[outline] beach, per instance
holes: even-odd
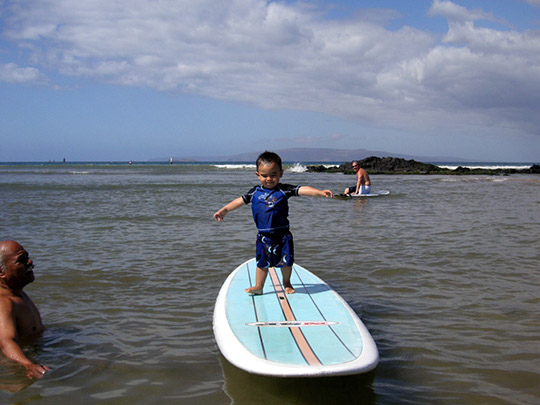
[[[319,379],[281,379],[250,375],[228,364],[216,348],[212,328],[213,305],[220,288],[229,273],[253,255],[256,232],[249,206],[235,210],[220,224],[212,218],[214,212],[258,183],[252,165],[224,163],[186,164],[0,164],[0,239],[19,240],[35,263],[36,281],[25,289],[38,306],[47,330],[24,350],[31,359],[52,369],[39,381],[28,381],[22,368],[0,357],[0,403],[29,404],[87,403],[142,404],[252,404],[308,404],[349,403],[360,404],[538,404],[540,399],[539,235],[540,176],[536,175],[483,176],[419,175],[372,175],[373,190],[390,190],[387,196],[352,200],[297,197],[290,199],[291,230],[294,236],[296,262],[325,280],[349,303],[369,329],[379,349],[380,362],[373,374]],[[281,182],[330,189],[337,194],[355,182],[353,176],[331,173],[306,173],[302,164],[289,164]]]

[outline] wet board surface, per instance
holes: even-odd
[[[387,190],[381,190],[379,191],[367,194],[349,194],[346,196],[355,197],[376,197],[381,196],[388,195],[391,193]]]
[[[355,374],[366,372],[375,368],[378,362],[378,349],[368,330],[348,304],[325,282],[301,266],[294,264],[291,280],[296,292],[292,294],[285,294],[281,279],[281,270],[271,268],[262,295],[253,296],[245,293],[244,289],[254,284],[256,268],[255,259],[251,259],[236,268],[225,281],[217,297],[214,312],[214,333],[218,347],[228,361],[237,367],[254,374],[285,377],[308,377]]]

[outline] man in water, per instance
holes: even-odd
[[[360,166],[358,161],[352,162],[352,167],[356,174],[357,178],[357,182],[355,186],[351,187],[345,189],[344,194],[370,194],[371,190],[371,184],[369,176],[367,172],[362,168]]]
[[[26,368],[26,373],[29,378],[40,378],[50,369],[46,366],[35,364],[26,357],[19,344],[20,340],[25,340],[42,332],[44,328],[39,311],[31,299],[23,290],[26,285],[34,281],[33,262],[24,248],[18,242],[7,240],[9,241],[0,241],[0,348],[6,357],[20,364]]]

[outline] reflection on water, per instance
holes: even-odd
[[[354,205],[354,208],[358,213],[362,212],[369,202],[367,198],[357,198],[353,201]]]
[[[306,378],[280,378],[261,376],[248,373],[230,364],[224,357],[220,355],[220,361],[225,379],[223,389],[235,404],[240,405],[262,404],[266,405],[283,404],[358,404],[362,405],[377,404],[376,397],[372,386],[374,371],[363,375],[334,377]]]
[[[26,373],[24,368],[9,360],[5,357],[3,355],[0,359],[0,390],[5,391],[9,393],[15,393],[20,391],[28,387],[36,381],[27,378]]]

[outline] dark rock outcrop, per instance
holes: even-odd
[[[441,174],[464,175],[472,174],[489,175],[503,175],[519,173],[540,173],[540,165],[534,165],[530,168],[521,170],[515,169],[472,169],[460,166],[453,170],[440,167],[432,164],[392,157],[378,157],[372,156],[362,160],[357,160],[361,167],[365,169],[370,174]],[[307,166],[308,172],[331,172],[349,174],[354,174],[352,167],[352,162],[348,162],[336,167],[326,167],[322,165],[312,166]]]
[[[444,170],[435,165],[420,162],[413,160],[408,160],[400,158],[390,157],[385,157],[381,158],[373,156],[362,160],[358,161],[361,167],[365,169],[368,173],[375,174],[388,174],[393,173],[422,174],[439,173]],[[344,173],[354,173],[352,166],[352,162],[341,165],[340,167]]]
[[[402,158],[388,157],[379,158],[379,157],[372,156],[362,160],[358,160],[359,165],[366,170],[370,174],[431,174],[440,173],[446,170],[442,169],[435,165],[414,161],[416,160],[407,160]],[[329,168],[321,165],[317,166],[308,166],[308,171],[313,172],[338,172],[348,174],[353,174],[352,162],[348,162],[336,167],[331,167]]]

